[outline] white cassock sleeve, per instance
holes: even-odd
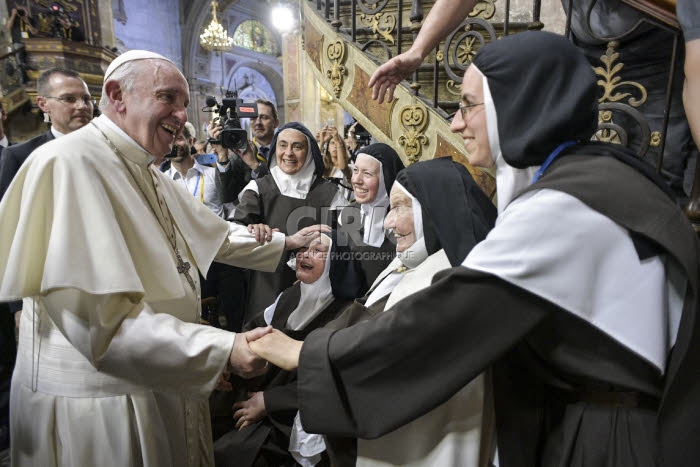
[[[207,326],[186,322],[173,315],[182,312],[183,306],[188,317],[196,308],[191,296],[173,300],[168,312],[156,312],[140,293],[116,293],[98,294],[88,293],[75,288],[54,288],[38,298],[40,305],[68,341],[99,371],[157,391],[185,393],[193,397],[208,398],[229,359],[236,334]],[[272,241],[264,245],[259,244],[245,226],[229,223],[229,232],[217,254],[216,259],[236,266],[273,271],[277,265],[285,242],[284,234],[274,233]]]
[[[167,313],[155,313],[147,302],[140,301],[134,294],[93,295],[76,289],[57,289],[39,298],[40,305],[71,344],[99,371],[156,391],[184,393],[192,397],[206,398],[210,394],[227,363],[233,346],[235,334],[208,326],[185,322]]]
[[[255,239],[253,234],[249,232],[247,226],[229,222],[229,232],[222,245],[215,257],[215,261],[225,263],[234,266],[268,272],[274,272],[278,265],[280,259],[285,247],[285,234],[278,232],[273,232],[273,236],[272,240],[264,245],[260,245]]]

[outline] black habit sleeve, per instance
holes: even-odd
[[[272,418],[277,419],[281,416],[285,419],[291,417],[292,420],[298,409],[297,382],[294,374],[286,376],[291,382],[281,386],[272,387],[264,390],[263,395],[265,402],[266,413]]]
[[[255,171],[255,177],[253,178],[261,178],[268,174],[269,173],[269,169],[267,164],[263,162],[261,162],[259,166]]]
[[[427,412],[445,401],[523,338],[555,308],[552,304],[496,277],[462,267],[457,267],[440,274],[432,286],[401,301],[389,310],[369,320],[343,330],[318,329],[307,337],[302,348],[298,373],[299,406],[302,424],[307,432],[372,439],[387,433]]]
[[[223,203],[233,202],[237,204],[239,194],[251,179],[250,174],[251,170],[241,159],[236,157],[231,160],[231,167],[225,173],[217,169],[216,174],[217,183],[219,187]]]
[[[253,190],[244,191],[236,208],[233,221],[243,225],[247,225],[263,223],[267,223],[265,217],[264,209],[261,197]]]

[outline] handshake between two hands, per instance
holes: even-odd
[[[285,370],[292,370],[298,367],[299,357],[303,342],[295,340],[270,326],[263,328],[257,328],[247,332],[237,334],[230,357],[230,371],[244,378],[252,378],[265,373],[269,362]]]
[[[244,378],[252,378],[264,374],[268,368],[268,361],[285,370],[291,370],[297,368],[300,353],[303,342],[292,339],[279,331],[269,326],[263,328],[257,328],[247,332],[237,334],[230,357],[230,371]],[[240,430],[259,421],[267,415],[263,392],[257,392],[248,392],[247,400],[239,400],[233,404],[233,417],[236,422],[236,429]],[[220,391],[230,391],[234,389],[229,381],[230,372],[226,371],[219,379],[216,389]]]

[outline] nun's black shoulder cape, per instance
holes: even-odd
[[[674,196],[667,184],[649,165],[636,157],[633,151],[621,145],[595,142],[590,141],[598,128],[598,97],[599,89],[591,66],[585,56],[577,51],[566,38],[552,33],[540,32],[528,32],[518,36],[518,40],[494,41],[480,51],[472,62],[486,77],[496,110],[498,121],[498,134],[503,157],[508,164],[517,168],[523,168],[542,165],[550,154],[562,143],[573,142],[577,143],[563,150],[559,157],[569,154],[581,154],[613,157],[636,169],[658,186],[670,197]]]
[[[449,158],[439,158],[416,163],[399,172],[396,180],[414,196],[421,204],[425,242],[429,255],[444,249],[452,266],[460,265],[475,244],[484,239],[495,223],[497,212],[496,208],[473,179],[465,167]]]
[[[498,116],[498,128],[504,160],[517,167],[540,165],[559,144],[571,139],[580,143],[569,149],[583,152],[558,158],[535,185],[572,193],[619,225],[656,243],[661,251],[680,265],[688,284],[677,341],[664,376],[648,362],[585,321],[566,312],[556,304],[493,275],[463,267],[451,268],[428,288],[402,300],[389,311],[343,330],[318,329],[308,336],[302,348],[298,376],[300,417],[306,431],[362,438],[379,437],[438,406],[488,367],[492,367],[499,460],[501,467],[602,466],[665,466],[694,465],[700,461],[700,445],[695,438],[700,430],[700,345],[697,319],[700,246],[694,233],[670,197],[639,173],[618,162],[618,148],[609,147],[610,158],[595,149],[607,145],[587,143],[596,123],[595,79],[581,53],[563,37],[541,32],[523,32],[500,39],[481,48],[474,62],[487,78]],[[587,160],[605,160],[606,172],[593,171]],[[501,258],[504,264],[517,266],[517,255]]]

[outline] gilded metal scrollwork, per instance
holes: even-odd
[[[471,17],[479,17],[485,19],[491,19],[494,15],[496,10],[495,5],[495,0],[480,0],[474,7],[468,16]]]
[[[611,110],[604,110],[599,112],[599,129],[596,134],[596,138],[598,141],[618,144],[626,144],[627,141],[624,129],[616,125],[613,121],[613,115]]]
[[[661,143],[661,134],[659,131],[655,131],[651,133],[650,141],[650,145],[653,147],[659,147]]]
[[[326,70],[326,74],[331,81],[336,99],[337,97],[339,99],[343,83],[343,77],[346,73],[346,69],[344,65],[345,53],[345,43],[341,40],[337,40],[330,43],[326,50],[326,54],[331,63],[331,69]]]
[[[599,141],[615,143],[625,146],[629,146],[630,137],[634,135],[630,130],[613,121],[613,114],[625,115],[638,124],[639,138],[639,147],[636,154],[641,157],[646,153],[653,139],[649,127],[642,113],[638,110],[626,104],[618,102],[606,102],[599,104],[599,119],[598,130],[595,135],[595,139]]]
[[[611,41],[608,45],[605,55],[600,58],[605,67],[594,67],[595,74],[604,79],[597,81],[604,91],[604,95],[600,98],[599,102],[618,102],[629,97],[628,104],[634,107],[638,107],[647,101],[647,92],[644,86],[639,83],[631,81],[621,81],[621,77],[616,76],[624,67],[623,63],[614,64],[621,54],[614,51],[619,44],[615,41]],[[618,92],[621,87],[627,87],[636,88],[640,94],[639,98],[632,97],[631,92]]]
[[[356,2],[357,6],[359,7],[360,11],[368,15],[374,14],[384,9],[390,0],[371,1],[363,0],[352,0]]]
[[[603,88],[603,95],[599,100],[599,129],[595,136],[598,141],[610,142],[628,146],[629,131],[616,122],[613,117],[616,111],[621,115],[625,115],[638,125],[641,137],[640,146],[637,153],[640,157],[645,154],[650,145],[655,146],[660,144],[660,136],[657,131],[655,136],[651,133],[647,122],[643,115],[636,109],[647,101],[647,90],[642,84],[632,81],[623,81],[620,74],[624,67],[623,63],[616,62],[621,55],[615,50],[620,44],[616,41],[609,41],[605,54],[599,58],[605,67],[593,67],[595,74],[599,77],[597,84]]]
[[[393,45],[395,41],[392,34],[396,26],[397,21],[395,15],[391,14],[385,14],[380,12],[375,14],[366,14],[362,13],[360,16],[360,20],[368,25],[372,29],[375,39],[378,39],[380,35],[388,42]]]
[[[402,108],[400,112],[400,123],[405,133],[399,137],[398,141],[403,148],[411,163],[417,162],[420,158],[423,146],[428,143],[428,138],[422,133],[428,122],[428,113],[426,107],[422,105],[410,105]]]
[[[470,63],[473,59],[476,53],[475,44],[477,42],[477,38],[474,35],[469,37],[465,38],[464,42],[458,45],[456,55],[457,59],[457,63],[461,65],[466,65]],[[467,25],[465,28],[465,31],[471,31],[471,25]]]
[[[459,28],[454,30],[447,38],[443,49],[441,50],[443,57],[442,63],[448,78],[445,85],[448,92],[454,95],[459,95],[461,82],[463,73],[470,64],[479,49],[488,41],[496,40],[497,35],[495,29],[489,22],[479,17],[466,19]]]

